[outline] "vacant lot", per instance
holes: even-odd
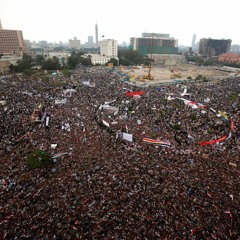
[[[181,65],[169,67],[157,67],[153,66],[151,70],[151,74],[154,78],[154,81],[146,81],[150,83],[167,82],[172,81],[176,79],[184,80],[190,77],[194,80],[198,75],[202,75],[203,78],[212,79],[218,79],[225,78],[229,76],[233,76],[233,74],[231,73],[226,72],[218,70],[216,70],[212,67],[201,67],[188,64],[183,64],[185,65]],[[138,82],[138,78],[145,76],[143,75],[148,75],[149,69],[147,68],[140,69],[133,68],[129,69],[123,69],[121,70],[122,72],[127,74],[132,77]]]

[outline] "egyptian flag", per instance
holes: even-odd
[[[143,142],[157,145],[169,147],[171,146],[171,143],[166,141],[158,140],[147,138],[143,138]]]

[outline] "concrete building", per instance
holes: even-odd
[[[104,65],[108,62],[110,61],[111,57],[105,56],[98,54],[85,54],[85,58],[86,57],[90,55],[91,56],[91,60],[93,65],[99,65],[97,64],[101,65]]]
[[[85,57],[91,56],[91,60],[93,65],[100,64],[100,65],[104,65],[112,58],[117,59],[115,60],[119,61],[118,54],[118,44],[116,40],[110,39],[105,39],[99,42],[100,48],[100,54],[84,54]]]
[[[69,39],[69,47],[73,49],[80,49],[80,40],[78,40],[75,36],[73,40],[71,39]]]
[[[153,33],[142,33],[142,37],[140,38],[130,38],[130,43],[129,48],[137,51],[144,56],[148,54],[177,54],[178,50],[178,41],[175,39],[169,36],[169,34]]]
[[[24,42],[22,31],[18,30],[9,30],[1,29],[0,32],[0,54],[9,55],[17,55],[19,56],[24,54],[22,53],[28,53],[28,50],[25,41]]]
[[[1,61],[0,59],[0,75],[4,75],[9,73],[10,67],[11,64],[7,61]]]
[[[232,44],[234,45],[231,45],[230,50],[231,53],[240,53],[240,45],[236,44]]]
[[[184,55],[166,54],[152,54],[151,57],[149,53],[148,58],[152,58],[154,61],[154,65],[163,66],[174,66],[179,64],[186,63],[186,60]]]
[[[196,47],[197,43],[196,45],[196,34],[194,34],[192,38],[192,44],[191,45],[192,51],[196,51],[197,48]]]
[[[95,33],[96,47],[100,46],[99,45],[98,40],[98,26],[96,23],[95,28]]]
[[[200,54],[208,58],[210,57],[219,56],[220,54],[227,53],[230,51],[230,48],[232,40],[228,39],[227,40],[223,39],[215,39],[207,38],[209,39],[204,38],[202,39],[200,39],[198,49],[199,54]]]
[[[113,58],[117,58],[118,54],[118,44],[116,40],[110,39],[105,39],[101,41],[100,40],[99,46],[100,44],[100,55],[105,56],[111,57]]]

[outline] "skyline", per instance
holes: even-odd
[[[0,18],[3,29],[22,30],[24,39],[37,42],[44,40],[48,42],[67,42],[75,37],[81,40],[81,44],[87,42],[88,36],[93,36],[95,41],[95,25],[98,24],[98,41],[102,40],[103,35],[107,38],[117,40],[120,45],[123,41],[129,43],[131,37],[141,37],[143,32],[166,33],[178,40],[179,45],[191,46],[193,34],[197,35],[196,42],[202,38],[231,39],[233,44],[240,44],[240,37],[237,30],[234,26],[238,20],[238,4],[237,0],[229,0],[226,5],[220,6],[219,1],[214,0],[210,1],[204,0],[200,3],[193,0],[174,0],[162,3],[156,0],[150,0],[144,4],[136,0],[130,1],[123,0],[117,4],[109,0],[81,2],[74,0],[70,0],[64,5],[55,0],[50,1],[42,0],[39,4],[34,4],[29,0],[0,0]]]

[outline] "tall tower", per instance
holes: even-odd
[[[98,26],[96,22],[95,29],[95,33],[96,47],[98,47],[99,46],[98,41]]]

